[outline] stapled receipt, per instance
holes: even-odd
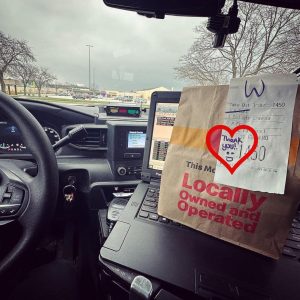
[[[224,117],[224,124],[232,129],[239,125],[244,124],[248,125],[254,128],[258,136],[258,144],[255,150],[249,158],[232,174],[219,162],[217,163],[214,180],[215,182],[223,184],[255,191],[284,194],[286,181],[288,160],[291,137],[293,114],[298,84],[297,78],[295,74],[289,74],[287,75],[265,75],[248,78],[232,79],[230,84]],[[222,130],[218,152],[230,165],[233,165],[251,149],[253,142],[253,135],[245,130],[238,131],[232,138],[227,131]]]

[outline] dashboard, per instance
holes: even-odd
[[[13,123],[6,121],[0,121],[0,154],[12,154],[16,153],[21,154],[26,154],[30,153],[30,152],[23,140],[19,130]],[[53,146],[57,141],[59,141],[61,137],[59,133],[54,129],[50,127],[43,127],[43,128]]]
[[[24,99],[17,99],[21,104],[30,111],[39,122],[47,135],[52,145],[62,138],[67,135],[69,131],[79,125],[84,125],[88,133],[85,138],[78,139],[58,150],[56,154],[59,170],[63,180],[76,172],[79,179],[84,178],[77,173],[85,174],[86,180],[85,189],[90,190],[97,186],[135,185],[139,182],[141,174],[143,154],[146,137],[146,133],[148,114],[144,113],[138,118],[114,116],[108,116],[96,107],[58,105],[41,101],[36,101]],[[34,164],[34,157],[32,156],[29,148],[23,140],[20,131],[10,119],[0,113],[0,158],[17,160]]]

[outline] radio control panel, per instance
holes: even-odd
[[[117,171],[118,175],[122,176],[129,175],[134,175],[139,178],[140,178],[141,171],[142,169],[142,165],[137,165],[135,166],[121,166],[117,167]]]
[[[147,122],[141,122],[107,121],[108,133],[108,160],[113,173],[116,180],[133,180],[140,179],[141,175],[144,150],[146,138],[146,134]]]

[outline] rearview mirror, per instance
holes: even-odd
[[[104,3],[108,6],[121,9],[136,11],[137,13],[148,17],[163,18],[167,15],[185,16],[206,17],[212,16],[218,14],[224,6],[225,0],[170,0],[104,0]]]

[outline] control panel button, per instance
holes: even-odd
[[[7,199],[10,199],[12,194],[7,192],[6,191],[3,195],[3,198],[5,199],[9,198]]]
[[[12,216],[16,214],[20,208],[23,200],[24,196],[25,193],[23,189],[18,187],[14,185],[9,184],[6,189],[6,190],[2,196],[2,199],[0,199],[0,216]]]
[[[127,171],[125,167],[118,167],[117,169],[117,173],[121,176],[122,176],[126,175]]]
[[[24,196],[24,192],[22,189],[15,186],[13,186],[9,185],[7,188],[5,193],[3,194],[2,201],[0,201],[1,202],[4,204],[21,204],[23,200]]]
[[[10,205],[12,204],[6,205],[8,204],[3,204],[1,205],[0,203],[0,216],[10,216],[16,214],[20,207],[21,206],[17,204],[15,205]]]
[[[12,204],[21,204],[24,196],[24,191],[21,189],[17,187],[15,187],[12,193],[9,203]]]
[[[8,210],[8,208],[6,207],[1,207],[0,205],[0,216],[7,216]]]
[[[13,191],[14,187],[13,185],[8,185],[7,188],[7,192],[10,193]]]
[[[124,153],[124,158],[127,159],[136,159],[141,158],[141,153]]]
[[[7,209],[7,215],[12,215],[16,214],[19,208],[18,206],[14,206],[16,207],[11,207]]]

